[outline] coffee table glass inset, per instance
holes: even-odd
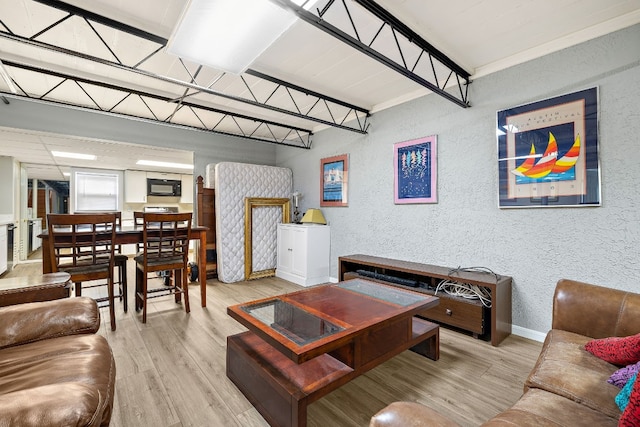
[[[270,301],[242,306],[241,309],[248,313],[260,322],[278,332],[298,345],[304,345],[344,330],[344,328],[285,301],[279,299],[275,299]]]
[[[416,303],[425,301],[431,299],[427,295],[415,293],[410,293],[397,288],[393,288],[388,286],[384,286],[365,280],[357,279],[341,282],[337,286],[341,288],[356,292],[389,302],[403,306],[408,306]]]

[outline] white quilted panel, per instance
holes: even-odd
[[[211,163],[206,166],[205,174],[204,187],[207,188],[215,188],[215,163]]]
[[[252,263],[253,271],[260,271],[275,268],[277,264],[277,224],[282,222],[282,209],[279,207],[261,207],[254,210],[252,218],[253,222],[252,233]]]
[[[292,174],[291,169],[230,162],[222,162],[215,165],[216,210],[217,258],[218,279],[223,282],[230,283],[244,280],[244,205],[246,197],[289,198],[292,191]],[[278,208],[273,209],[267,207],[254,209],[253,247],[253,270],[257,271],[276,267],[276,226],[281,220],[275,212]]]

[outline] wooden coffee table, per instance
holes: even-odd
[[[227,337],[227,375],[261,414],[271,426],[306,426],[307,406],[356,377],[407,349],[411,349],[434,360],[439,358],[439,325],[414,317],[419,313],[438,304],[439,298],[360,279],[356,279],[329,285],[322,285],[283,295],[232,306],[227,309],[229,315],[247,327],[250,331]]]
[[[70,277],[69,273],[60,272],[38,275],[17,277],[13,278],[0,279],[0,307],[23,303],[47,301],[69,297],[71,285]]]

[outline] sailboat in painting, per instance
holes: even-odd
[[[573,144],[564,156],[558,159],[558,149],[556,139],[553,133],[549,132],[549,140],[545,151],[541,157],[537,155],[534,144],[531,145],[530,153],[521,164],[510,172],[515,175],[532,179],[539,179],[544,178],[551,174],[561,174],[574,167],[579,158],[581,142],[580,141],[580,135],[577,135]]]

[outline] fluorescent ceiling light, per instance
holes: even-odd
[[[170,53],[193,62],[236,74],[241,74],[279,37],[297,20],[296,15],[267,0],[191,0],[176,28],[166,50]],[[295,4],[309,10],[317,0],[294,0]]]
[[[90,160],[96,160],[98,156],[90,154],[75,153],[71,152],[67,152],[51,151],[52,155],[56,157],[71,158],[75,159]]]
[[[185,164],[168,162],[157,161],[147,160],[139,160],[135,163],[139,165],[151,166],[162,167],[182,169],[188,169],[193,170],[194,166],[189,164]]]
[[[17,89],[8,73],[5,66],[0,59],[0,75],[6,83],[9,89],[13,94],[17,94],[18,93]]]

